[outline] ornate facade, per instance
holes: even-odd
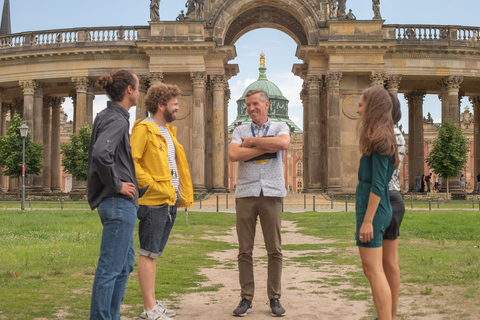
[[[49,164],[40,176],[31,179],[32,188],[54,191],[60,188],[59,167],[60,108],[63,97],[74,97],[73,131],[77,131],[84,122],[93,123],[92,102],[95,95],[104,93],[93,84],[100,75],[118,68],[131,68],[141,80],[137,118],[146,115],[142,100],[148,86],[159,81],[178,84],[182,91],[181,107],[176,124],[179,128],[179,141],[184,145],[191,168],[193,183],[197,192],[208,190],[222,192],[228,190],[227,131],[227,102],[230,98],[228,80],[238,72],[238,65],[228,63],[236,57],[234,44],[244,33],[257,28],[275,28],[288,34],[297,44],[296,56],[304,62],[293,65],[292,72],[304,80],[301,96],[304,108],[303,163],[304,189],[308,191],[353,192],[356,186],[359,155],[355,129],[357,118],[355,111],[362,90],[373,85],[385,86],[390,92],[407,94],[409,106],[409,186],[413,186],[415,173],[424,173],[425,149],[418,147],[424,143],[422,108],[424,94],[439,94],[442,107],[442,117],[450,116],[460,124],[459,96],[465,96],[477,102],[480,96],[480,54],[479,27],[462,27],[431,25],[387,25],[378,16],[373,20],[346,20],[342,18],[343,1],[340,10],[325,0],[205,0],[201,8],[194,7],[177,21],[151,21],[145,27],[125,27],[81,28],[28,32],[0,36],[0,132],[5,133],[6,112],[19,112],[34,134],[35,141],[49,144]],[[475,172],[480,171],[480,118],[475,111],[474,155],[473,164]],[[8,181],[2,180],[2,187],[8,189]],[[45,114],[52,113],[51,121]],[[473,110],[480,108],[476,102]]]

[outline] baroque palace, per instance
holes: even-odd
[[[45,144],[44,168],[41,175],[27,178],[30,190],[59,191],[61,187],[60,160],[60,110],[65,97],[72,97],[74,105],[73,132],[77,132],[83,123],[93,124],[93,97],[104,92],[93,84],[100,75],[118,68],[131,68],[140,78],[140,94],[136,117],[146,116],[142,101],[148,86],[160,82],[175,83],[182,89],[181,106],[175,125],[179,127],[179,141],[185,148],[189,160],[195,192],[226,192],[230,187],[229,182],[227,106],[230,96],[228,80],[239,72],[238,65],[228,63],[236,57],[235,42],[248,31],[264,27],[277,29],[289,35],[297,44],[296,56],[304,63],[294,64],[291,71],[303,80],[303,89],[299,93],[303,103],[304,128],[301,137],[302,150],[295,153],[301,161],[303,170],[302,189],[308,192],[354,192],[357,181],[357,169],[360,156],[356,139],[357,104],[363,90],[370,86],[382,86],[395,94],[404,94],[408,101],[408,163],[405,174],[405,189],[413,189],[415,174],[425,174],[426,138],[423,117],[423,99],[426,94],[437,94],[441,101],[442,119],[449,117],[460,125],[460,97],[468,97],[473,104],[473,157],[470,166],[474,172],[480,172],[480,27],[436,25],[387,25],[375,7],[373,20],[356,20],[345,12],[347,0],[206,0],[189,2],[188,13],[178,15],[177,21],[159,21],[159,12],[151,12],[151,19],[146,26],[122,26],[35,31],[12,34],[6,32],[0,35],[0,135],[6,135],[7,121],[12,114],[19,113],[31,130],[34,141]],[[2,176],[1,187],[3,191],[14,190],[17,184]],[[298,182],[286,176],[286,184],[295,189]],[[285,175],[294,176],[290,168]]]

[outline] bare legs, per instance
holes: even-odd
[[[363,268],[365,274],[370,283],[374,302],[377,312],[379,320],[391,320],[392,318],[391,311],[392,313],[392,293],[384,271],[382,258],[383,254],[383,247],[375,248],[371,248],[359,247],[359,250]]]
[[[156,306],[155,291],[156,263],[156,259],[150,258],[139,254],[139,259],[137,271],[140,286],[144,303],[144,307],[147,312],[151,310]]]
[[[396,320],[400,287],[400,273],[398,259],[398,242],[399,244],[398,238],[395,240],[383,240],[383,266],[384,270],[388,283],[390,287],[392,299],[392,320]]]

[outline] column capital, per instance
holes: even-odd
[[[400,74],[388,74],[387,73],[386,78],[387,89],[392,90],[398,91],[399,86],[402,79],[402,75]]]
[[[148,82],[149,80],[150,85],[156,85],[160,83],[164,83],[164,77],[163,72],[159,71],[161,72],[148,72],[147,76]]]
[[[190,75],[193,87],[205,87],[206,83],[207,76],[205,71],[201,72],[190,72]]]
[[[36,81],[32,80],[26,80],[24,81],[19,81],[19,83],[23,90],[24,95],[34,95],[35,91],[36,88],[37,90],[38,84]]]
[[[34,95],[37,97],[42,97],[44,95],[46,87],[47,87],[45,83],[41,82],[37,83],[37,88],[35,90]]]
[[[226,76],[224,75],[218,74],[220,75],[213,75],[211,76],[211,80],[213,85],[213,89],[216,90],[223,90],[225,89],[226,81]]]
[[[387,77],[386,72],[380,71],[382,72],[372,72],[370,76],[371,86],[374,87],[384,87],[384,84],[387,79]]]
[[[330,88],[334,87],[338,88],[340,85],[343,75],[343,73],[339,71],[328,71],[327,74],[326,78],[327,86]]]
[[[139,92],[146,93],[148,88],[148,76],[146,75],[138,75],[139,83]]]
[[[91,82],[91,80],[87,77],[72,77],[71,79],[75,86],[76,92],[79,93],[87,93],[88,87],[90,86]]]
[[[476,112],[478,110],[480,113],[480,95],[475,95],[477,96],[470,96],[469,99],[470,103],[472,103],[473,108]]]
[[[408,107],[413,107],[415,104],[416,99],[420,99],[423,101],[424,98],[426,94],[426,92],[421,90],[415,90],[405,93],[404,94],[405,99],[407,99],[408,103]]]
[[[440,86],[449,90],[459,90],[460,86],[463,81],[463,76],[451,75],[448,76],[438,81],[438,83]]]
[[[307,91],[310,95],[311,91],[320,90],[323,84],[322,77],[321,75],[312,74],[308,74],[306,78],[306,83]]]

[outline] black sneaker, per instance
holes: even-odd
[[[270,299],[270,301],[271,315],[275,317],[280,316],[284,316],[286,315],[286,311],[285,310],[280,303],[279,299]]]
[[[240,316],[242,317],[247,315],[247,313],[252,311],[252,303],[251,301],[246,299],[247,298],[243,298],[236,309],[233,311],[233,315],[236,316]]]

